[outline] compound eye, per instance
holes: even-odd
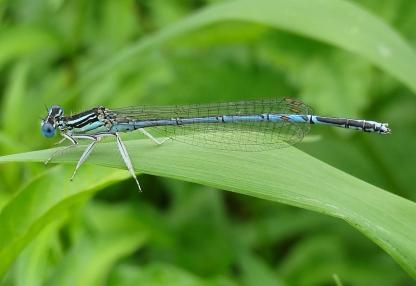
[[[49,110],[49,114],[53,116],[54,117],[62,116],[64,111],[62,107],[58,105],[55,105],[51,106]]]
[[[41,128],[42,133],[44,136],[49,138],[54,136],[56,132],[56,131],[52,124],[48,123],[44,123]]]

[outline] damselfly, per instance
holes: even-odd
[[[211,148],[247,151],[259,151],[279,148],[297,143],[308,133],[311,124],[318,124],[334,126],[381,134],[389,134],[390,130],[387,123],[381,123],[373,121],[311,115],[311,109],[301,101],[287,98],[246,101],[200,105],[166,106],[145,106],[111,109],[100,106],[75,115],[65,116],[63,108],[56,105],[49,108],[47,116],[41,122],[42,135],[53,138],[58,128],[63,138],[60,143],[68,139],[72,144],[54,153],[45,163],[49,162],[53,157],[69,148],[78,144],[78,140],[86,139],[91,141],[79,159],[71,179],[72,180],[80,166],[85,162],[96,144],[104,137],[115,137],[120,154],[127,168],[135,180],[140,190],[141,188],[135,173],[134,168],[126,148],[119,134],[136,130],[141,132],[159,146],[169,138],[186,143]],[[153,136],[152,133],[164,136],[163,140]]]

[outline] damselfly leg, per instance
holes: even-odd
[[[115,133],[117,144],[119,151],[128,170],[136,182],[139,189],[139,191],[141,191],[141,187],[139,182],[136,176],[133,165],[128,154],[127,149],[121,139],[118,133]]]
[[[103,138],[100,136],[90,136],[92,137],[82,138],[85,139],[89,139],[93,141],[87,146],[80,158],[70,179],[72,181],[76,173],[79,168],[87,159],[91,153],[96,143],[100,141]]]
[[[55,145],[59,145],[63,143],[65,140],[69,140],[72,144],[65,147],[61,149],[57,150],[51,154],[51,155],[48,159],[44,161],[44,164],[47,165],[55,156],[63,154],[66,151],[71,148],[76,146],[78,143],[77,141],[68,135],[63,133],[61,133],[63,137],[61,140],[56,143],[55,144]]]
[[[54,152],[45,162],[45,164],[50,163],[51,159],[58,155],[63,153],[67,150],[75,146],[79,145],[77,140],[82,139],[86,139],[92,141],[86,148],[78,161],[74,171],[70,179],[72,181],[75,176],[77,171],[88,158],[92,152],[95,146],[103,137],[110,136],[115,136],[118,148],[122,158],[128,170],[136,182],[139,189],[141,192],[141,187],[134,170],[134,168],[126,147],[118,133],[112,134],[101,134],[92,136],[86,135],[75,135],[71,136],[63,133],[63,139],[58,142],[60,145],[64,140],[69,140],[72,144]],[[142,128],[138,130],[150,139],[157,145],[161,145],[171,138],[165,138],[164,140],[160,141],[153,136],[149,132]]]
[[[143,128],[142,128],[137,129],[141,132],[155,143],[158,145],[162,145],[164,143],[168,140],[171,138],[166,138],[162,141],[160,141],[157,139],[151,134]]]

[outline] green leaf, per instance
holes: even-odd
[[[7,62],[16,58],[32,54],[37,52],[54,51],[61,47],[61,43],[57,37],[52,32],[31,26],[32,27],[21,26],[23,27],[17,27],[6,29],[0,32],[0,66],[5,64]]]
[[[128,255],[140,248],[148,239],[151,228],[143,222],[143,217],[137,209],[137,205],[101,204],[92,202],[87,205],[84,211],[84,219],[88,226],[88,230],[83,233],[78,241],[73,245],[68,253],[55,270],[51,278],[46,285],[104,285],[110,271],[114,264],[121,258]]]
[[[1,118],[4,123],[2,129],[11,137],[17,138],[22,132],[24,128],[21,126],[13,126],[13,124],[8,124],[5,122],[16,122],[20,119],[19,116],[19,112],[23,107],[25,103],[25,94],[27,94],[26,85],[27,85],[28,65],[26,62],[21,62],[15,66],[13,71],[10,77],[8,89],[5,94],[3,110],[3,114],[1,114]]]
[[[72,171],[59,166],[51,169],[42,175],[36,178],[22,189],[19,194],[6,205],[2,210],[0,214],[0,275],[3,275],[13,261],[26,245],[47,225],[61,215],[66,213],[76,203],[82,202],[88,198],[97,190],[113,182],[118,181],[127,177],[127,173],[116,170],[110,170],[96,167],[92,168],[87,166],[75,181],[70,183],[69,178]]]
[[[57,243],[59,230],[62,226],[62,224],[65,220],[65,215],[60,217],[55,217],[53,222],[49,223],[27,246],[19,256],[14,271],[16,286],[25,285],[39,286],[44,285],[44,282],[52,263],[51,254],[52,251],[57,249],[59,244]]]
[[[85,73],[77,88],[81,89],[93,81],[98,79],[112,70],[117,66],[127,62],[133,58],[139,58],[142,53],[158,47],[165,42],[202,27],[225,21],[243,21],[259,23],[321,41],[354,53],[366,59],[375,65],[396,78],[416,92],[416,53],[393,29],[378,18],[357,5],[347,1],[341,0],[324,1],[320,0],[261,0],[257,1],[245,0],[237,0],[210,6],[178,22],[163,29],[154,35],[144,38],[113,55],[101,63],[94,63]]]
[[[141,229],[139,228],[134,232],[126,232],[103,236],[91,237],[86,236],[81,242],[74,246],[60,265],[47,285],[103,285],[110,269],[116,261],[122,257],[132,253],[135,249],[136,251],[144,241],[147,233]]]
[[[232,286],[237,285],[230,280],[222,277],[211,279],[207,279],[205,280],[194,275],[184,270],[169,264],[163,263],[154,263],[141,268],[126,264],[119,266],[112,276],[108,285],[126,286],[131,285],[163,286],[177,285],[190,286]]]
[[[198,148],[175,142],[168,142],[158,147],[145,140],[125,141],[133,162],[139,172],[193,182],[243,194],[300,207],[343,219],[371,239],[388,253],[412,276],[416,278],[416,249],[413,244],[416,233],[416,226],[413,221],[416,216],[416,204],[364,182],[330,166],[292,147],[268,152],[230,152]],[[113,142],[99,144],[88,162],[101,165],[125,169]],[[25,161],[42,161],[57,149],[45,150],[0,157],[0,162]],[[56,158],[56,162],[76,162],[85,147],[79,146],[62,156]],[[53,179],[56,185],[61,181],[66,187],[66,179],[60,173],[60,169],[55,169],[54,174],[58,177]],[[103,180],[109,177],[100,168],[100,172],[94,172],[93,179],[97,180],[101,175]],[[90,172],[82,167],[80,176]],[[14,223],[15,232],[20,229],[19,223]],[[4,221],[3,215],[11,215],[5,211],[0,217],[0,221]],[[60,191],[64,197],[69,190]],[[0,243],[1,250],[6,244]],[[20,211],[26,207],[22,204]],[[5,240],[3,234],[0,242]],[[27,218],[19,214],[19,218]]]
[[[246,254],[241,256],[240,260],[242,271],[242,279],[243,285],[247,286],[264,285],[264,286],[271,285],[279,286],[280,285],[285,285],[272,269],[271,270],[265,262],[253,255]]]

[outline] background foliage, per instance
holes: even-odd
[[[20,0],[1,2],[0,57],[1,118],[0,151],[2,155],[50,147],[52,142],[40,137],[38,117],[45,114],[43,105],[60,104],[70,113],[101,104],[112,107],[143,104],[196,103],[279,96],[299,97],[312,106],[315,113],[377,119],[391,123],[393,136],[383,137],[318,127],[311,130],[315,138],[297,146],[314,157],[365,181],[413,201],[415,151],[416,103],[411,82],[399,77],[408,87],[376,67],[367,59],[316,40],[264,25],[237,21],[223,21],[193,31],[162,45],[158,45],[120,65],[104,65],[117,60],[118,52],[204,8],[225,1],[161,1],[109,1]],[[47,169],[40,163],[0,164],[0,205],[3,217],[12,217],[13,221],[0,221],[0,246],[5,245],[6,235],[20,236],[30,222],[30,214],[43,211],[52,213],[0,255],[0,267],[7,267],[2,283],[6,285],[134,285],[138,282],[150,285],[334,285],[333,273],[346,285],[412,285],[411,278],[383,251],[360,233],[342,221],[308,211],[176,180],[145,175],[140,177],[145,192],[138,195],[133,180],[125,180],[127,172],[92,166],[83,167],[73,184],[60,184],[68,178],[73,166],[60,166]],[[412,46],[416,41],[416,2],[408,0],[368,1],[349,1],[358,5],[391,26]],[[70,211],[61,203],[50,209],[46,202],[60,202],[56,194],[62,197],[78,190],[89,190],[72,197]],[[11,252],[20,253],[16,260],[5,261]],[[28,244],[22,252],[18,246]]]

